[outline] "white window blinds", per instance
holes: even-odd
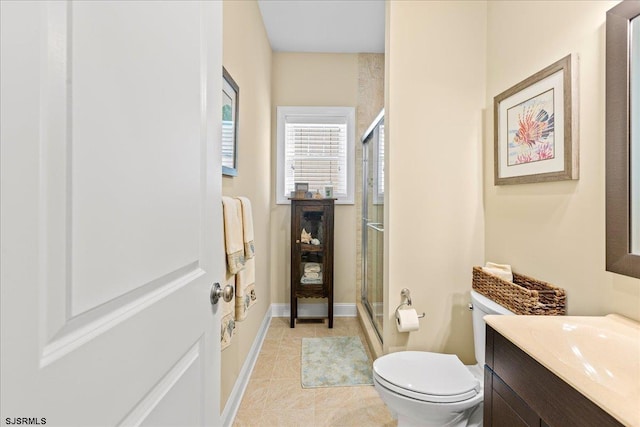
[[[295,183],[309,183],[309,191],[324,194],[325,186],[331,186],[338,203],[353,203],[354,133],[355,111],[354,107],[278,107],[278,172],[277,195],[278,203],[286,203],[295,187]]]
[[[294,182],[309,182],[309,190],[313,192],[317,190],[322,193],[325,186],[333,186],[335,195],[345,196],[347,191],[346,175],[347,163],[347,124],[301,123],[285,123],[285,143],[286,147],[285,160],[285,195],[294,190]]]

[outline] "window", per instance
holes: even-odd
[[[278,168],[277,173],[277,203],[282,204],[287,203],[296,182],[305,182],[309,184],[309,191],[324,193],[324,186],[333,186],[337,204],[354,204],[354,151],[355,129],[355,109],[351,107],[277,107],[277,117]]]

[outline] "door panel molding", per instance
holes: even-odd
[[[204,371],[202,366],[203,360],[202,356],[204,345],[204,336],[201,336],[199,340],[176,362],[154,387],[152,387],[149,391],[122,421],[118,423],[118,426],[139,426],[143,424],[153,412],[157,408],[161,406],[164,399],[174,388],[178,382],[184,378],[190,370],[195,370],[195,375],[200,379]],[[200,400],[194,403],[202,409],[205,402]],[[198,414],[198,418],[202,420],[202,414]],[[202,395],[201,391],[194,395]],[[190,423],[184,423],[191,425],[197,425]]]
[[[182,268],[140,288],[87,312],[68,320],[60,330],[44,347],[40,361],[40,366],[44,367],[69,353],[128,319],[143,311],[160,300],[186,286],[207,272],[198,267],[199,263],[195,262]]]

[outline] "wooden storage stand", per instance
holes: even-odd
[[[297,306],[298,298],[328,298],[328,327],[333,328],[333,258],[334,236],[334,199],[291,199],[291,293],[290,298],[291,304],[290,327],[294,329],[298,313]],[[302,242],[301,236],[303,229],[314,239],[320,240],[316,244]]]

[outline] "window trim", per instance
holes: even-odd
[[[290,204],[289,195],[285,195],[282,190],[285,180],[284,173],[285,151],[285,125],[287,116],[297,116],[316,117],[337,116],[345,118],[347,125],[347,172],[346,176],[347,190],[347,198],[337,198],[336,204],[354,204],[355,182],[355,107],[320,107],[298,106],[277,106],[276,120],[277,132],[276,138],[277,142],[276,177],[276,204]]]

